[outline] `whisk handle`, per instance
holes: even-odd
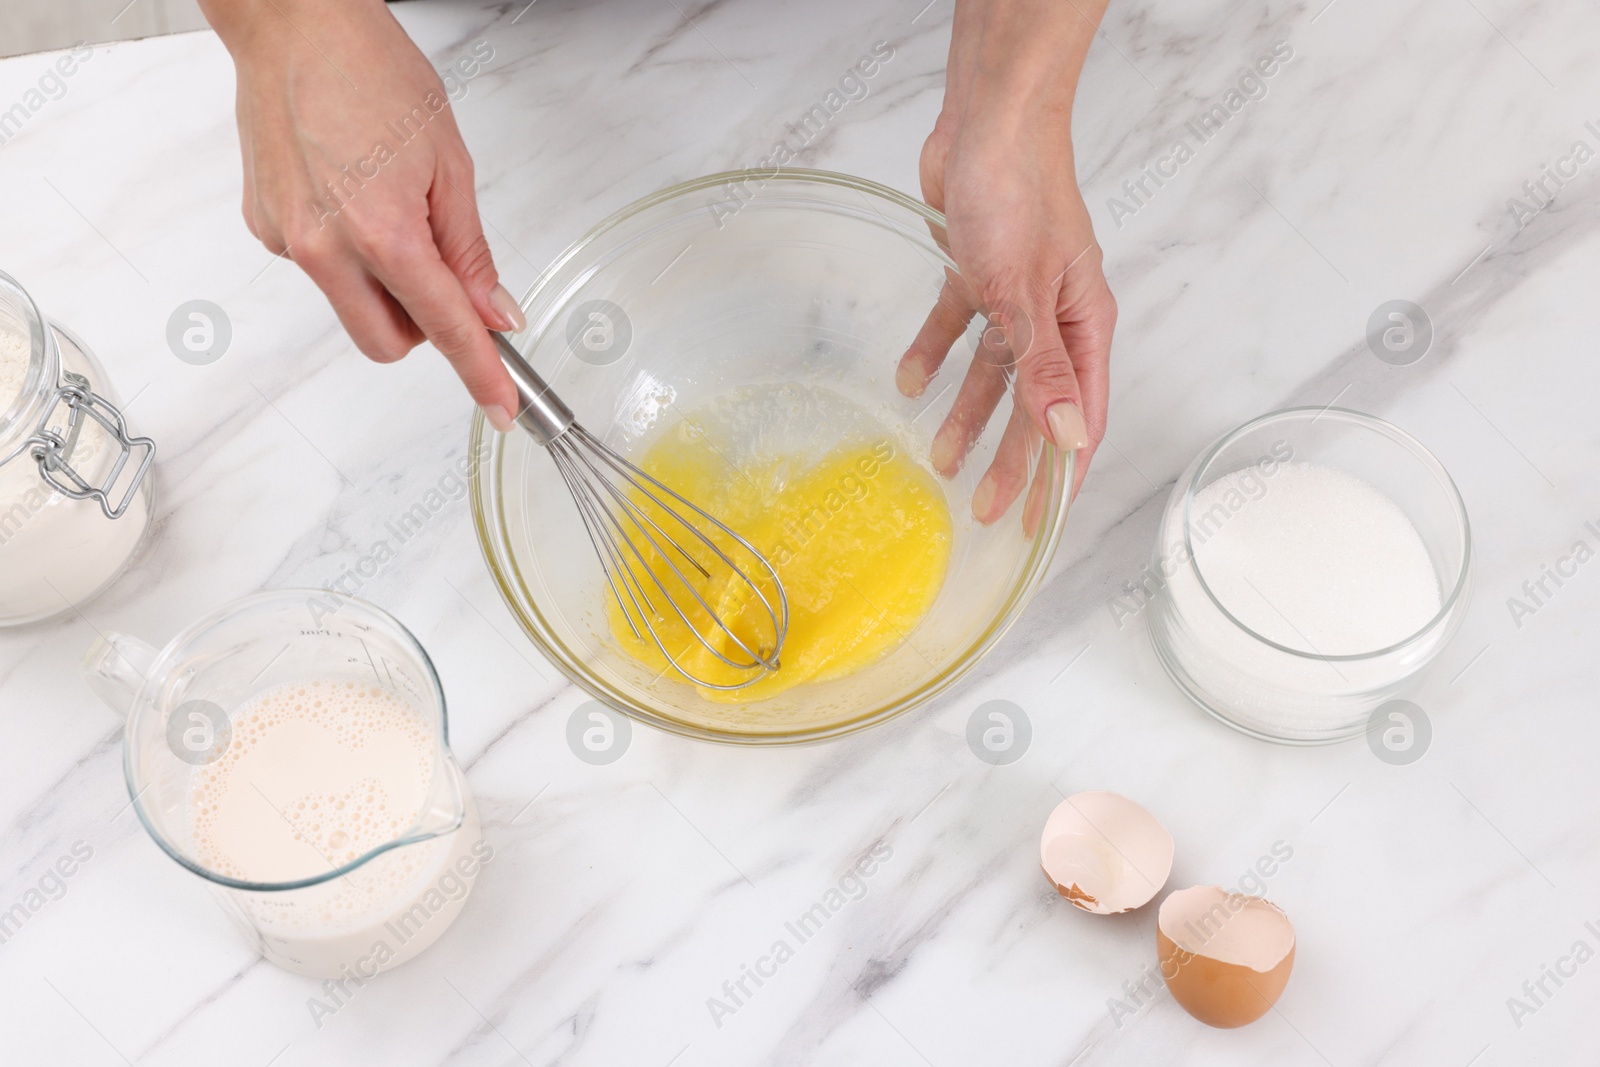
[[[567,431],[575,421],[573,413],[525,359],[509,339],[502,332],[490,331],[505,366],[518,390],[520,406],[516,421],[542,444],[548,444]]]

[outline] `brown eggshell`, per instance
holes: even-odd
[[[1114,792],[1094,791],[1075,794],[1062,802],[1049,817],[1041,837],[1041,868],[1059,894],[1077,907],[1095,914],[1116,914],[1140,907],[1155,897],[1170,873],[1175,848],[1171,834],[1142,806]]]
[[[1283,910],[1263,899],[1203,886],[1174,892],[1162,903],[1157,922],[1157,945],[1162,975],[1175,1000],[1197,1020],[1217,1028],[1235,1028],[1255,1021],[1271,1009],[1287,984],[1294,960],[1295,944],[1293,928]]]

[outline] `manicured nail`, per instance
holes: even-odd
[[[501,318],[500,329],[504,331],[519,332],[527,327],[525,317],[514,297],[504,286],[498,284],[489,296],[489,304]]]
[[[928,383],[918,369],[909,363],[903,361],[896,369],[896,385],[900,393],[905,397],[914,399],[922,396],[926,389]]]
[[[998,487],[997,481],[992,472],[985,474],[976,488],[972,500],[972,510],[974,517],[982,524],[987,525],[992,521],[990,515],[996,496]]]
[[[507,433],[512,429],[513,420],[506,408],[500,405],[485,405],[482,409],[486,418],[498,432]]]
[[[1046,420],[1051,432],[1052,439],[1057,448],[1065,450],[1076,450],[1086,448],[1088,444],[1087,429],[1084,417],[1078,406],[1070,400],[1064,400],[1053,403],[1046,411]]]

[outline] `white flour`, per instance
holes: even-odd
[[[25,454],[0,467],[0,626],[23,624],[62,613],[89,599],[116,576],[138,546],[149,521],[148,494],[141,492],[120,519],[107,520],[95,500],[73,500],[50,488],[43,480],[36,461]],[[0,329],[0,411],[17,398],[28,372],[31,352],[28,338]],[[103,475],[113,456],[111,439],[92,420],[84,426],[69,462],[92,481]],[[64,341],[61,356],[66,369],[89,376],[92,372],[86,360]]]
[[[10,331],[0,332],[0,413],[7,411],[20,393],[28,372],[31,353],[28,339]]]

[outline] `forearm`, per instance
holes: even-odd
[[[946,110],[972,110],[995,116],[1016,109],[1007,105],[1026,101],[1061,113],[1068,122],[1082,66],[1109,0],[957,0],[947,81]]]

